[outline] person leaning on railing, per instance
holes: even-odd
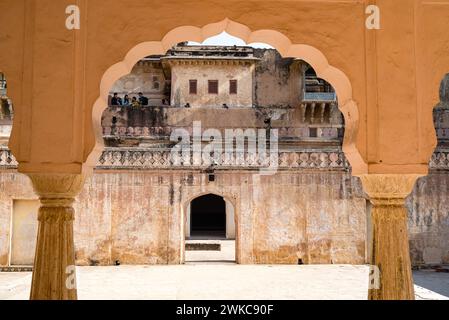
[[[142,92],[140,92],[138,93],[139,97],[139,102],[141,105],[142,106],[148,106],[149,102],[149,99],[148,98],[144,96]]]
[[[132,103],[131,102],[129,98],[129,95],[125,95],[122,102],[122,106],[128,106]]]
[[[115,92],[111,100],[111,106],[119,106],[126,107],[130,106],[132,107],[139,108],[145,105],[148,105],[148,98],[142,96],[142,95],[138,97],[140,98],[134,97],[130,100],[129,95],[125,95],[123,99],[117,95],[119,94]]]
[[[118,95],[118,93],[114,93],[112,98],[111,101],[111,105],[114,106],[118,106],[122,104],[120,102],[121,100]]]
[[[141,107],[141,103],[138,101],[136,97],[133,97],[131,102],[131,106],[134,108],[139,108]]]

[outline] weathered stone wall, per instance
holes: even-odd
[[[182,260],[185,216],[189,202],[202,194],[213,193],[223,196],[235,206],[237,233],[237,255],[239,263],[281,263],[296,264],[300,258],[305,263],[363,263],[365,259],[365,199],[360,196],[360,187],[345,173],[280,174],[272,177],[261,177],[248,173],[229,173],[217,174],[215,183],[209,183],[206,175],[171,171],[156,173],[135,171],[131,172],[98,173],[89,182],[77,202],[77,218],[75,229],[78,264],[108,264],[117,261],[127,264],[179,264]]]
[[[7,266],[9,262],[11,231],[11,220],[13,212],[13,199],[28,200],[35,200],[37,197],[32,189],[31,182],[27,176],[21,174],[17,174],[14,170],[10,170],[6,171],[0,171],[0,247],[0,265]]]
[[[117,260],[125,264],[177,264],[182,262],[185,216],[189,202],[200,195],[214,193],[223,196],[235,206],[238,262],[243,264],[262,263],[279,263],[296,264],[300,258],[305,263],[342,263],[361,264],[366,262],[366,202],[358,179],[350,177],[349,173],[324,171],[282,172],[274,176],[260,176],[241,171],[217,173],[215,183],[208,182],[207,175],[171,170],[158,171],[98,171],[87,182],[76,202],[75,238],[77,263],[83,265],[110,265]],[[441,263],[449,263],[449,201],[447,197],[449,185],[449,174],[442,172],[433,172],[428,177],[420,179],[408,201],[410,242],[413,265]],[[0,265],[7,265],[9,261],[10,233],[13,199],[36,199],[28,178],[11,170],[0,172]]]
[[[165,94],[167,89],[166,84],[167,79],[165,77],[161,62],[158,60],[154,61],[142,60],[137,63],[133,68],[130,74],[123,77],[114,83],[114,84],[110,91],[112,96],[113,93],[118,93],[122,99],[124,95],[128,94],[130,98],[139,96],[136,95],[141,91],[149,100],[149,104],[158,106],[162,104],[162,99],[169,99],[169,95]]]
[[[231,109],[219,108],[184,108],[164,107],[144,108],[136,109],[132,108],[110,107],[103,113],[102,124],[107,146],[129,146],[132,139],[137,146],[141,142],[147,145],[151,139],[165,139],[168,144],[170,135],[175,129],[181,128],[186,129],[191,133],[194,122],[200,123],[203,131],[210,129],[218,129],[224,137],[226,129],[266,129],[269,121],[271,129],[278,129],[280,142],[299,143],[307,145],[308,149],[318,147],[310,140],[311,136],[310,128],[315,128],[316,132],[314,141],[329,144],[336,150],[340,150],[342,134],[338,132],[344,129],[341,113],[337,108],[326,108],[330,113],[329,121],[320,121],[319,114],[311,125],[310,119],[311,115],[308,111],[313,107],[304,105],[300,108],[235,108]],[[320,106],[315,106],[313,110],[320,111]]]
[[[222,107],[224,103],[229,107],[292,107],[299,107],[303,101],[304,81],[303,77],[304,73],[305,63],[291,58],[283,58],[276,49],[255,49],[248,47],[215,47],[203,47],[179,46],[160,58],[146,59],[138,62],[129,75],[123,77],[116,82],[111,90],[111,95],[118,92],[120,96],[127,94],[134,96],[141,91],[150,99],[150,105],[161,106],[163,99],[170,102],[170,106],[183,107],[188,103],[192,107]],[[208,94],[208,80],[219,80],[219,94]],[[189,80],[197,80],[197,94],[189,94]],[[230,94],[229,80],[237,80],[237,94]],[[186,55],[185,50],[195,52],[196,56]],[[243,56],[234,54],[239,50],[243,51]],[[203,50],[208,49],[207,54]]]
[[[412,193],[407,200],[407,205],[409,212],[409,228],[411,257],[413,265],[449,264],[449,176],[448,172],[440,172],[436,171],[430,173],[427,177],[419,179]]]
[[[153,173],[146,171],[126,172],[97,172],[87,183],[76,203],[75,237],[77,263],[82,264],[111,264],[118,260],[126,264],[176,264],[182,262],[185,214],[189,201],[203,194],[214,193],[223,196],[235,206],[237,238],[237,255],[240,263],[285,263],[296,264],[300,258],[306,263],[363,263],[365,259],[365,199],[355,196],[354,190],[360,189],[346,173],[281,173],[275,176],[258,176],[251,173],[218,173],[214,183],[209,183],[206,175],[175,171]],[[9,230],[12,199],[36,199],[27,177],[14,173],[1,173],[0,178],[2,190],[9,190],[1,196],[0,226],[1,230],[0,247],[1,264],[7,264],[9,248]]]
[[[255,49],[253,54],[262,60],[256,66],[254,83],[255,87],[255,101],[256,105],[264,107],[298,107],[301,103],[303,96],[303,69],[304,63],[300,61],[292,59],[285,59],[279,54],[277,50]]]
[[[171,105],[177,107],[184,107],[188,102],[192,108],[201,107],[220,107],[226,104],[230,107],[253,107],[253,92],[254,62],[250,61],[231,60],[225,61],[215,60],[203,61],[199,60],[197,61],[172,61],[171,74],[172,78]],[[209,94],[208,89],[208,80],[218,80],[218,94]],[[197,80],[197,94],[189,94],[189,80]],[[237,94],[230,94],[230,80],[237,80],[238,84]]]

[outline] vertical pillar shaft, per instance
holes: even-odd
[[[378,287],[370,288],[369,295],[369,300],[414,300],[414,291],[410,257],[407,224],[407,211],[405,207],[405,199],[410,194],[418,176],[419,175],[392,175],[375,174],[361,176],[364,189],[369,196],[372,204],[371,216],[372,226],[372,247],[370,261],[371,265],[378,268],[380,279]],[[376,271],[372,275],[377,275]]]
[[[30,298],[34,300],[77,300],[75,266],[75,256],[73,232],[74,210],[72,205],[77,194],[81,191],[84,181],[84,176],[73,174],[29,174],[35,191],[39,196],[41,203],[38,215],[39,225]]]

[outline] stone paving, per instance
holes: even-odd
[[[188,265],[168,266],[131,266],[109,267],[77,267],[78,277],[79,298],[83,300],[128,299],[165,299],[169,300],[182,299],[202,300],[211,299],[259,300],[264,299],[310,299],[363,300],[367,298],[368,278],[368,268],[364,266],[340,265],[269,266],[251,266],[217,262],[207,264],[203,263],[197,264],[192,262]],[[418,271],[414,273],[417,299],[449,299],[449,274],[426,271]],[[0,273],[0,299],[19,300],[28,298],[31,280],[31,273]]]

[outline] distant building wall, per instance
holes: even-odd
[[[407,200],[407,206],[409,213],[409,219],[410,251],[413,264],[417,265],[440,264],[444,263],[449,265],[449,172],[440,172],[431,172],[427,177],[419,179],[412,193]]]
[[[198,60],[192,61],[186,60],[170,61],[172,73],[171,101],[171,105],[177,107],[183,107],[188,103],[192,108],[207,107],[221,107],[225,104],[229,107],[253,107],[253,92],[254,62],[250,61],[234,60]],[[208,90],[208,80],[214,80],[218,81],[218,94],[211,94]],[[189,90],[189,80],[197,80],[197,94],[191,94]],[[237,80],[237,94],[230,94],[230,80]]]
[[[131,97],[137,97],[138,93],[141,92],[149,99],[149,104],[157,106],[162,105],[163,99],[166,99],[168,105],[169,94],[167,94],[167,81],[160,61],[157,58],[156,61],[143,60],[138,62],[129,75],[124,76],[115,83],[111,89],[111,93],[118,93],[120,97],[122,97],[127,94]]]
[[[94,175],[86,184],[76,202],[75,239],[77,263],[83,265],[109,265],[119,261],[126,264],[177,264],[182,262],[186,213],[189,200],[206,193],[215,193],[232,202],[236,219],[237,257],[239,263],[296,264],[300,260],[305,263],[344,263],[361,264],[367,262],[367,214],[369,206],[357,178],[351,178],[349,167],[341,151],[343,120],[335,101],[301,101],[302,62],[282,58],[274,51],[255,51],[260,64],[232,59],[227,63],[221,61],[208,64],[206,60],[172,65],[173,72],[168,73],[160,61],[140,61],[131,74],[120,80],[112,90],[122,94],[134,90],[144,92],[157,107],[143,108],[108,108],[103,117],[104,134],[108,148],[104,151]],[[413,265],[449,263],[449,154],[448,85],[442,87],[442,102],[435,111],[435,121],[440,145],[431,159],[429,176],[420,179],[408,199],[410,244]],[[259,162],[248,157],[232,163],[219,162],[214,182],[209,182],[202,166],[195,166],[190,159],[181,164],[171,162],[168,136],[173,128],[183,127],[191,131],[192,121],[200,121],[204,128],[275,128],[280,130],[279,172],[272,176],[255,176]],[[0,265],[9,265],[14,231],[14,201],[37,201],[28,177],[16,172],[16,164],[8,149],[2,148],[0,154]],[[212,98],[200,90],[207,90],[208,79],[219,81],[219,94]],[[170,82],[176,103],[171,107],[160,107],[160,102],[166,95]],[[11,127],[10,122],[0,124],[0,145],[6,145]],[[189,100],[189,82],[192,78],[198,80],[198,101]],[[240,76],[237,96],[229,97],[229,80]],[[31,240],[25,252],[33,252]],[[190,103],[191,109],[182,108],[186,103]],[[230,109],[221,108],[224,102]]]
[[[110,107],[103,113],[103,133],[106,139],[106,145],[117,147],[120,143],[125,146],[134,141],[137,145],[141,143],[146,144],[150,138],[164,138],[166,143],[169,143],[169,138],[174,129],[183,128],[191,132],[194,121],[201,123],[203,131],[209,128],[217,129],[222,132],[224,138],[226,129],[265,129],[270,128],[278,130],[280,142],[288,143],[290,148],[316,148],[323,147],[340,150],[344,127],[341,113],[336,105],[325,103],[305,103],[299,108],[235,108],[231,109],[217,108],[178,108],[172,107],[130,108]]]
[[[255,77],[255,104],[264,107],[300,107],[303,96],[303,86],[304,62],[291,59],[285,59],[275,50],[255,49],[255,56],[261,60],[256,64]]]
[[[237,220],[237,259],[242,264],[265,263],[272,264],[279,263],[296,264],[300,258],[304,263],[341,263],[362,264],[367,261],[366,233],[367,203],[357,179],[344,172],[282,172],[275,176],[255,178],[254,173],[234,172],[217,173],[215,183],[209,183],[205,174],[166,170],[156,171],[97,171],[87,183],[76,201],[75,242],[77,263],[81,265],[109,265],[120,259],[120,263],[135,264],[181,264],[183,237],[183,215],[190,199],[206,193],[220,194],[233,203]],[[409,213],[410,250],[413,265],[420,265],[449,263],[449,203],[447,199],[449,188],[449,174],[445,172],[433,172],[427,177],[420,179],[407,202]],[[5,191],[0,194],[0,265],[10,264],[11,228],[14,199],[31,200],[36,198],[28,178],[11,170],[0,172],[0,188]]]
[[[365,199],[360,196],[360,188],[347,173],[319,173],[297,174],[285,173],[270,177],[259,177],[249,173],[230,173],[217,174],[215,183],[208,183],[207,175],[187,172],[97,172],[88,182],[76,201],[75,242],[77,263],[83,265],[110,265],[117,260],[125,264],[181,264],[185,209],[192,198],[209,192],[224,196],[233,203],[237,220],[237,255],[239,263],[250,264],[278,263],[296,264],[300,258],[304,263],[352,263],[359,264],[365,262]],[[12,198],[34,198],[31,186],[26,176],[14,173],[1,173],[0,185],[10,191],[0,199],[0,265],[8,264],[10,237],[9,230]]]

